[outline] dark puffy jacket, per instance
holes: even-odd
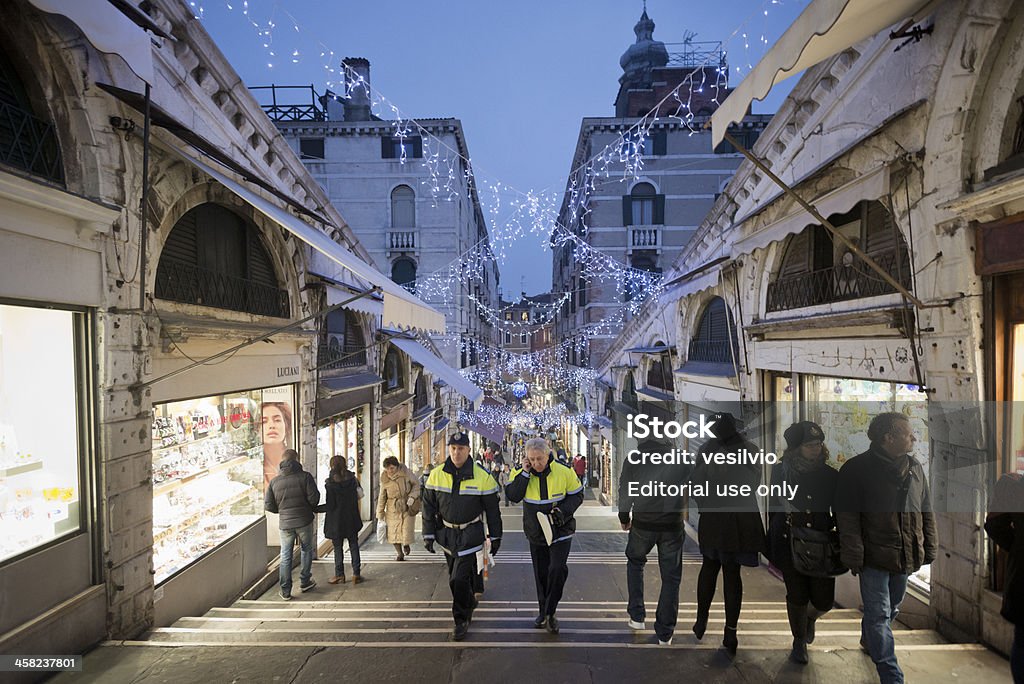
[[[618,517],[622,524],[632,524],[636,529],[654,532],[681,532],[684,528],[684,496],[629,496],[630,483],[636,483],[636,487],[642,486],[649,482],[663,483],[667,486],[683,487],[686,483],[694,466],[686,464],[671,464],[631,463],[627,458],[623,463],[619,481],[618,496]]]
[[[695,497],[700,513],[698,524],[698,542],[702,550],[714,550],[730,553],[757,553],[765,551],[765,534],[757,502],[756,490],[761,481],[761,468],[759,464],[730,465],[705,462],[704,456],[722,453],[738,453],[744,450],[752,454],[758,452],[758,447],[736,433],[725,439],[713,438],[698,449],[697,463],[691,475],[691,482],[695,485],[709,484],[708,496]],[[717,496],[716,485],[748,486],[751,492],[749,496],[737,495]]]
[[[994,513],[990,514],[985,524],[985,529],[988,534],[1008,555],[1004,580],[1003,593],[1002,616],[1016,625],[1024,625],[1024,481],[1008,476],[1003,476],[997,483],[995,489]]]
[[[329,479],[325,482],[326,496],[326,503],[317,510],[326,514],[324,520],[324,536],[329,539],[344,539],[357,535],[362,526],[362,522],[358,507],[358,482],[354,476],[340,482]]]
[[[294,460],[283,460],[279,468],[279,475],[272,480],[267,489],[265,499],[265,509],[270,512],[280,514],[279,529],[283,530],[296,529],[306,526],[314,520],[314,512],[320,500],[320,495],[312,475],[304,470],[299,462]]]
[[[789,486],[797,485],[797,490],[792,501],[773,496],[769,503],[768,556],[776,567],[783,572],[792,572],[792,554],[787,521],[787,513],[791,518],[793,526],[806,527],[821,531],[830,531],[837,525],[833,511],[839,475],[838,471],[823,462],[819,467],[804,473],[798,473],[786,467],[784,458],[782,463],[773,467],[771,485],[780,485],[784,480]]]
[[[935,519],[931,505],[929,487],[922,466],[910,456],[906,474],[901,474],[891,458],[870,449],[844,464],[840,471],[837,488],[836,507],[841,546],[841,558],[844,565],[854,570],[868,567],[893,573],[908,574],[915,572],[923,565],[929,564],[936,558],[937,546]]]

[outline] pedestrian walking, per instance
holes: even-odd
[[[587,463],[586,459],[583,455],[578,453],[573,460],[572,467],[575,473],[585,488],[587,487]]]
[[[782,573],[786,589],[786,605],[793,642],[789,659],[799,664],[808,664],[807,645],[814,642],[816,620],[834,607],[835,579],[829,575],[828,557],[820,557],[821,565],[813,575],[805,574],[811,562],[801,559],[800,569],[794,562],[793,547],[794,530],[805,536],[808,529],[821,533],[818,537],[827,540],[833,535],[836,525],[834,511],[838,472],[828,464],[829,451],[824,444],[824,432],[815,422],[806,421],[793,424],[784,431],[786,447],[780,464],[772,469],[772,485],[780,485],[784,482],[796,488],[793,501],[782,497],[773,497],[769,504],[768,556]]]
[[[837,488],[836,506],[842,561],[859,579],[863,608],[861,643],[870,655],[882,684],[902,684],[905,678],[897,660],[891,625],[905,596],[909,575],[935,560],[937,549],[935,518],[932,510],[928,483],[922,466],[910,453],[916,440],[908,418],[903,413],[880,413],[871,420],[867,432],[871,444],[869,449],[846,462],[840,470]]]
[[[697,462],[691,477],[694,482],[710,484],[708,496],[695,497],[699,506],[698,541],[703,558],[697,585],[697,617],[692,629],[697,639],[702,639],[707,627],[711,605],[716,591],[719,573],[722,573],[726,623],[723,635],[723,647],[731,654],[735,654],[738,647],[738,622],[742,606],[742,587],[741,566],[755,567],[759,566],[759,554],[765,550],[765,534],[754,493],[761,480],[760,465],[756,463],[729,465],[716,463],[712,456],[717,454],[758,453],[758,448],[739,433],[734,416],[728,413],[716,413],[711,417],[713,438],[699,448]],[[747,487],[750,493],[720,496],[716,494],[718,487]]]
[[[1024,477],[1019,473],[1009,473],[1002,476],[996,484],[992,505],[985,524],[985,531],[1008,555],[1005,571],[1001,615],[1014,625],[1014,636],[1010,657],[1011,673],[1015,684],[1024,684]]]
[[[345,583],[343,543],[347,540],[352,564],[353,584],[362,583],[361,566],[358,535],[362,524],[358,504],[363,495],[362,489],[354,475],[348,468],[346,460],[340,456],[333,456],[330,461],[330,473],[325,482],[326,503],[317,508],[317,512],[325,513],[324,522],[324,536],[332,541],[334,553],[334,574],[327,582],[331,584]]]
[[[507,507],[510,505],[509,497],[505,493],[505,489],[509,483],[510,479],[510,468],[506,465],[502,465],[498,470],[497,480],[500,490],[501,495],[504,499],[504,506]]]
[[[381,483],[376,512],[377,520],[385,522],[387,539],[396,548],[396,561],[404,561],[406,555],[411,552],[411,545],[414,538],[416,508],[420,495],[420,487],[418,479],[394,457],[390,456],[383,461],[384,470],[381,474]]]
[[[684,544],[684,500],[681,492],[675,496],[661,495],[645,497],[629,496],[629,483],[654,481],[678,488],[685,484],[692,469],[690,465],[634,464],[625,460],[620,478],[618,516],[622,529],[629,532],[626,548],[629,628],[636,630],[645,630],[646,609],[644,598],[644,567],[653,548],[657,547],[661,587],[655,618],[654,630],[660,645],[671,645],[678,617],[679,589],[682,576],[682,551]],[[666,453],[670,446],[652,440],[639,443],[637,449],[642,453]]]
[[[455,624],[452,638],[457,641],[465,639],[473,612],[479,602],[474,596],[474,574],[478,573],[476,553],[483,549],[486,538],[484,523],[485,516],[490,540],[490,554],[496,555],[501,545],[502,523],[497,495],[499,486],[490,475],[470,459],[469,438],[466,433],[453,433],[448,442],[449,456],[442,465],[432,470],[423,495],[423,516],[422,525],[424,544],[428,552],[435,553],[435,543],[444,551],[449,573],[449,585],[453,600],[452,611]]]
[[[312,475],[303,470],[296,450],[288,449],[283,452],[278,475],[271,480],[265,495],[265,509],[269,512],[279,514],[279,526],[281,547],[279,573],[280,595],[283,600],[291,600],[293,555],[295,541],[299,541],[301,551],[300,590],[306,592],[314,588],[317,582],[312,578],[312,564],[315,553],[315,510],[319,503],[320,495]]]
[[[571,469],[555,461],[554,455],[548,442],[542,438],[533,438],[526,443],[526,457],[522,468],[512,472],[505,494],[514,503],[523,502],[523,528],[529,542],[540,614],[534,621],[535,628],[546,628],[549,633],[559,633],[559,627],[556,612],[568,575],[567,562],[576,525],[574,513],[583,501],[583,487]]]

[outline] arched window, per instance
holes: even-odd
[[[428,407],[428,401],[427,386],[425,372],[421,371],[416,381],[413,405],[414,413],[418,413]]]
[[[175,224],[163,247],[158,265],[155,290],[156,297],[167,300],[275,317],[289,317],[288,293],[279,287],[274,267],[256,226],[226,207],[210,203],[193,208]]]
[[[318,363],[318,368],[325,370],[356,367],[366,365],[366,344],[358,314],[348,310],[336,309],[326,315],[326,335],[321,341]]]
[[[665,351],[654,358],[649,366],[647,376],[647,386],[670,391],[674,391],[674,379],[672,373],[670,350],[665,346]],[[661,347],[665,345],[660,341],[656,341],[652,347]]]
[[[652,225],[655,223],[654,214],[656,191],[655,187],[649,183],[643,182],[635,185],[631,191],[631,221],[630,225]]]
[[[614,393],[613,389],[609,388],[605,391],[604,400],[604,408],[603,415],[609,418],[612,414],[614,402]]]
[[[0,52],[0,162],[62,185],[65,178],[59,143],[53,123],[46,117],[38,116],[27,91],[12,64]]]
[[[386,385],[386,391],[392,391],[402,389],[405,384],[402,369],[402,359],[399,353],[394,347],[390,347],[386,354],[384,364],[384,377]]]
[[[893,293],[895,289],[842,242],[834,238],[824,226],[814,225],[789,238],[778,269],[768,288],[766,306],[767,313]],[[886,207],[877,201],[860,202],[851,212],[829,216],[829,221],[882,268],[905,287],[909,288],[911,283],[909,253],[901,232]]]
[[[706,306],[699,320],[696,331],[689,344],[688,362],[703,362],[733,365],[738,356],[738,345],[735,327],[724,301],[721,297],[714,297]]]
[[[621,396],[623,403],[635,409],[637,408],[639,404],[635,386],[634,377],[631,370],[626,376]]]
[[[416,274],[416,265],[414,261],[407,257],[398,257],[392,264],[392,268],[391,279],[396,283],[405,287],[411,291],[415,290]]]
[[[392,222],[391,224],[393,228],[410,228],[415,227],[415,193],[409,186],[403,185],[395,187],[391,194]]]

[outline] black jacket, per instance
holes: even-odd
[[[726,439],[714,438],[705,443],[698,451],[697,463],[691,475],[691,483],[703,485],[706,481],[711,489],[707,496],[696,497],[700,514],[698,525],[698,541],[702,550],[709,549],[732,553],[763,552],[765,548],[765,533],[757,503],[756,489],[761,482],[761,464],[706,464],[703,456],[720,453],[757,452],[759,448],[736,433]],[[736,495],[717,496],[717,485],[748,485],[751,491],[750,496]]]
[[[840,536],[842,563],[853,570],[869,567],[893,573],[910,574],[934,560],[937,552],[935,517],[932,511],[929,488],[922,466],[910,456],[906,474],[901,474],[888,457],[870,449],[845,463],[839,473],[835,506]]]
[[[620,474],[618,493],[618,517],[621,524],[630,524],[640,530],[655,532],[665,532],[680,533],[684,528],[684,497],[664,495],[644,496],[629,496],[630,482],[635,483],[639,495],[639,487],[649,482],[662,483],[667,486],[682,487],[688,480],[694,466],[685,464],[633,464],[626,458]]]
[[[468,555],[482,549],[485,539],[482,517],[486,517],[488,536],[492,539],[500,539],[502,532],[502,524],[498,499],[498,486],[492,476],[469,458],[461,468],[456,468],[449,457],[443,465],[432,470],[423,491],[422,530],[424,540],[435,539],[442,549],[454,555]],[[465,529],[455,529],[443,523],[462,525],[472,522]]]
[[[1024,481],[1015,481],[1005,476],[996,483],[995,496],[997,503],[994,507],[996,511],[1012,511],[991,514],[985,524],[985,529],[988,534],[1008,555],[1004,579],[1003,593],[1002,616],[1016,625],[1024,625]]]
[[[563,518],[563,525],[553,527],[553,539],[557,541],[566,539],[574,535],[576,527],[574,513],[584,501],[583,489],[574,471],[550,457],[544,471],[527,473],[518,468],[510,473],[510,481],[505,490],[510,502],[517,503],[523,500],[523,528],[530,544],[547,546],[547,541],[540,527],[537,517],[538,512],[549,513],[557,507]]]
[[[358,507],[358,482],[354,476],[346,480],[339,482],[329,478],[325,481],[326,497],[326,504],[319,507],[318,511],[326,514],[324,520],[324,536],[329,539],[346,539],[358,534],[362,526],[361,518]]]
[[[793,570],[787,513],[791,516],[793,526],[806,527],[821,531],[829,531],[835,528],[834,506],[839,474],[837,470],[824,463],[810,471],[799,473],[787,467],[785,457],[782,462],[773,467],[771,485],[781,485],[783,481],[798,488],[792,501],[780,497],[772,497],[769,502],[768,556],[774,565],[785,573]]]
[[[315,510],[320,500],[320,495],[312,475],[304,470],[297,460],[283,460],[279,467],[279,475],[272,480],[267,488],[265,496],[265,509],[270,512],[280,514],[279,529],[284,530],[301,528],[313,522]]]

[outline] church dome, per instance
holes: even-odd
[[[634,29],[637,38],[636,42],[627,49],[620,59],[620,65],[623,69],[625,78],[630,79],[636,76],[641,76],[652,69],[666,66],[669,59],[665,44],[652,38],[655,24],[649,17],[645,9]]]

